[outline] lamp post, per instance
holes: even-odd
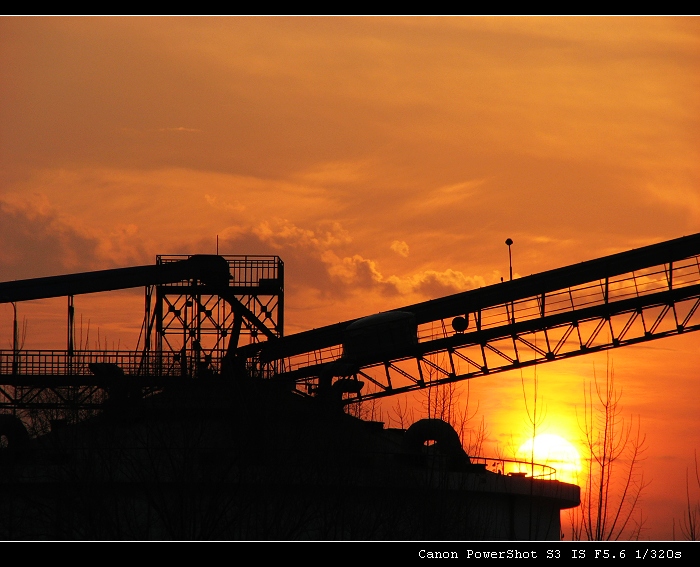
[[[17,316],[17,310],[15,302],[11,302],[13,309],[14,313],[13,322],[13,344],[12,348],[13,352],[12,365],[12,374],[16,375],[18,370],[17,347],[18,339]]]
[[[509,269],[510,281],[512,281],[513,277],[512,263],[511,246],[513,244],[513,240],[511,238],[507,238],[509,239],[506,239],[505,243],[508,247],[509,255]]]
[[[512,281],[513,277],[512,263],[511,246],[513,244],[513,240],[511,238],[507,238],[505,243],[508,247],[509,255],[509,271],[510,281]],[[511,323],[515,324],[514,305],[511,301],[510,307],[510,311],[508,314],[508,308],[506,304],[506,310]]]

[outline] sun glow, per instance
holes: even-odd
[[[559,435],[551,434],[540,434],[524,442],[517,451],[517,459],[525,461],[533,461],[538,464],[547,465],[556,469],[556,478],[562,482],[577,483],[577,478],[582,469],[580,456],[576,448],[568,441]]]

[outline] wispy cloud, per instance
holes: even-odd
[[[159,131],[164,132],[185,132],[192,133],[199,132],[203,131],[201,129],[193,128],[189,128],[181,126],[180,127],[176,127],[160,128]]]
[[[404,241],[395,240],[390,244],[390,249],[395,252],[399,255],[403,257],[408,257],[409,253],[409,248],[408,244]]]

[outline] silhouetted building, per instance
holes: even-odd
[[[72,425],[53,420],[50,431],[33,439],[12,430],[9,415],[2,432],[8,442],[0,467],[4,498],[0,501],[0,535],[7,540],[62,540],[419,540],[424,539],[489,540],[560,539],[560,510],[579,505],[579,488],[568,483],[493,473],[466,456],[452,427],[438,420],[420,420],[406,431],[386,428],[382,423],[362,421],[312,399],[301,398],[267,381],[228,382],[214,379],[182,382],[147,398],[120,398],[103,413]]]

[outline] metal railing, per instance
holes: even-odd
[[[241,286],[254,287],[259,286],[267,280],[280,280],[283,263],[279,256],[233,255],[222,255],[228,261],[231,277],[230,286]],[[156,264],[166,264],[183,260],[192,257],[189,255],[157,255]],[[169,285],[178,286],[188,286],[189,282],[184,281]]]
[[[553,467],[549,465],[518,460],[477,456],[470,456],[470,461],[474,464],[484,465],[485,470],[491,472],[508,476],[523,477],[546,480],[557,480],[557,470]]]
[[[89,364],[96,363],[111,363],[119,367],[125,375],[142,376],[181,376],[186,368],[187,361],[182,359],[180,353],[165,352],[159,353],[144,353],[140,351],[93,351],[83,350],[70,353],[65,350],[0,350],[0,375],[25,375],[34,376],[43,375],[86,376],[94,375]]]

